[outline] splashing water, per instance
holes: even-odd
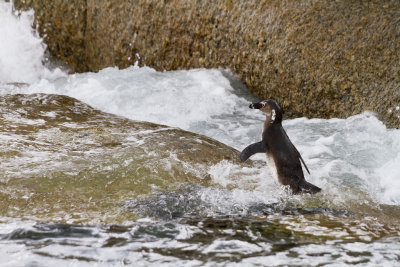
[[[0,45],[0,83],[33,83],[38,81],[43,78],[50,79],[65,76],[65,74],[58,68],[51,70],[43,65],[46,60],[45,53],[46,47],[42,40],[35,31],[31,28],[33,21],[33,11],[24,12],[20,13],[14,12],[11,4],[0,0],[0,36],[1,40]]]
[[[210,187],[190,184],[169,192],[155,190],[143,198],[120,204],[124,209],[141,214],[141,219],[118,226],[114,225],[88,226],[68,224],[42,223],[1,218],[0,255],[7,266],[15,266],[15,258],[22,259],[22,264],[31,265],[46,261],[50,265],[132,264],[143,265],[235,265],[300,265],[337,264],[396,265],[400,259],[399,249],[400,163],[400,131],[386,128],[373,114],[367,112],[344,119],[315,119],[299,118],[284,121],[283,126],[309,166],[312,174],[305,179],[324,189],[322,193],[314,196],[290,196],[270,177],[264,155],[254,155],[254,166],[238,165],[225,160],[206,169],[213,183]],[[133,66],[123,70],[108,68],[98,72],[67,75],[58,69],[50,70],[45,63],[45,45],[32,28],[33,11],[23,12],[17,16],[12,10],[11,4],[0,1],[0,95],[22,93],[62,94],[76,98],[100,110],[135,120],[147,121],[180,128],[216,139],[239,150],[261,138],[263,119],[261,112],[248,109],[248,103],[255,100],[229,70],[214,69],[208,70],[203,69],[160,72],[148,67]],[[50,156],[38,153],[36,160],[45,164]],[[17,82],[28,83],[24,85],[8,84]],[[34,123],[23,119],[19,123]],[[5,137],[1,135],[0,140],[5,142]]]
[[[75,74],[53,82],[45,80],[17,90],[13,89],[13,92],[63,94],[77,98],[101,110],[136,120],[143,120],[177,127],[211,137],[240,150],[249,144],[258,141],[261,137],[263,118],[262,113],[248,108],[248,103],[253,99],[248,95],[243,98],[243,91],[232,87],[230,82],[237,83],[232,74],[223,70],[198,70],[163,72],[159,73],[148,67],[139,68],[134,66],[123,70],[108,68],[96,73]],[[400,205],[400,192],[393,186],[399,183],[399,171],[400,131],[388,129],[372,114],[367,112],[347,119],[334,119],[328,120],[303,118],[283,121],[284,126],[293,142],[298,148],[312,171],[312,175],[307,178],[311,182],[324,187],[326,191],[333,195],[336,203],[342,203],[360,197],[361,201],[371,201],[385,204]],[[214,167],[212,175],[217,182],[225,186],[231,183],[237,169],[227,164]],[[255,159],[264,160],[264,155],[255,155]],[[342,190],[353,192],[345,197]],[[265,176],[269,176],[268,171]]]

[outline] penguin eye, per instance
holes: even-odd
[[[272,112],[271,118],[272,123],[274,121],[276,117],[276,113],[275,109],[272,109],[272,110],[271,114]]]

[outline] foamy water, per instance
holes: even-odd
[[[51,79],[66,75],[59,69],[51,70],[44,66],[47,61],[45,54],[46,46],[36,32],[32,28],[34,11],[18,13],[13,11],[11,4],[0,0],[0,77],[0,82],[5,83],[33,83],[38,81],[43,78]]]
[[[264,116],[259,112],[248,108],[248,103],[256,100],[245,89],[229,70],[201,69],[178,71],[158,72],[151,68],[134,66],[121,70],[117,68],[107,68],[95,73],[89,73],[66,75],[58,69],[52,72],[45,65],[45,45],[32,28],[33,12],[23,12],[16,17],[9,3],[0,2],[2,25],[0,35],[8,37],[1,43],[2,59],[0,67],[0,80],[3,84],[0,93],[40,93],[63,94],[76,98],[100,110],[136,120],[147,121],[177,127],[214,138],[239,150],[260,139]],[[298,148],[312,171],[312,175],[307,179],[338,194],[344,184],[350,187],[355,185],[368,193],[369,198],[385,204],[400,205],[400,191],[396,189],[400,182],[400,131],[388,129],[372,114],[366,113],[345,119],[333,119],[329,120],[300,118],[292,120],[286,120],[283,124],[293,142]],[[228,185],[236,171],[224,165],[219,172],[216,166],[213,175],[219,184]],[[17,87],[5,84],[6,82],[29,82],[27,86]],[[255,155],[255,159],[264,160],[263,155]]]
[[[143,120],[176,127],[208,136],[241,150],[249,144],[260,140],[264,118],[260,111],[248,109],[248,104],[253,100],[250,95],[244,96],[242,90],[233,88],[230,81],[234,81],[234,77],[229,71],[216,69],[208,70],[202,69],[182,71],[158,72],[148,67],[133,66],[126,69],[108,68],[96,73],[75,74],[52,81],[43,79],[37,83],[18,89],[12,88],[12,93],[43,93],[62,94],[74,97],[98,109],[135,120]],[[400,131],[386,128],[373,114],[367,112],[347,119],[332,119],[328,120],[302,118],[290,120],[285,120],[283,124],[293,142],[302,154],[312,173],[307,179],[325,189],[339,203],[348,201],[341,190],[351,190],[355,185],[360,191],[360,195],[351,194],[348,198],[359,197],[366,201],[374,200],[384,204],[400,205],[400,193],[394,185],[399,185],[400,159]],[[218,183],[227,185],[231,183],[238,171],[228,165],[220,166],[221,170],[214,169],[213,176]],[[253,158],[265,161],[264,156],[260,154]],[[270,179],[268,171],[265,175]],[[3,89],[3,94],[8,90]]]
[[[24,12],[16,17],[10,4],[0,0],[0,94],[33,93],[64,94],[76,98],[100,110],[135,120],[147,121],[177,127],[213,138],[240,150],[249,144],[260,140],[264,116],[258,111],[249,109],[248,104],[255,99],[245,89],[229,70],[215,69],[204,69],[158,72],[149,67],[133,66],[123,70],[108,68],[99,72],[67,75],[58,69],[52,70],[46,66],[45,46],[36,32],[31,29],[33,12]],[[345,119],[312,119],[302,118],[285,120],[283,125],[291,139],[301,153],[311,172],[305,179],[324,189],[322,193],[314,197],[292,196],[286,194],[270,176],[262,154],[252,157],[258,161],[258,168],[240,167],[229,162],[222,162],[209,170],[210,177],[218,187],[199,187],[184,197],[197,201],[206,207],[203,216],[231,215],[249,215],[254,206],[266,205],[268,210],[275,203],[299,203],[304,206],[311,205],[316,201],[324,207],[347,210],[366,206],[378,209],[381,204],[400,206],[400,130],[388,129],[372,114],[367,112]],[[147,257],[142,266],[150,263],[176,265],[176,258],[151,252],[162,250],[166,245],[187,251],[200,250],[204,255],[235,254],[243,255],[265,251],[272,254],[245,258],[236,263],[248,265],[265,264],[310,264],[309,259],[313,259],[312,265],[329,263],[348,264],[353,256],[358,260],[368,259],[371,265],[396,262],[397,238],[392,242],[390,238],[371,243],[355,242],[350,244],[321,241],[321,244],[308,243],[302,247],[295,247],[283,252],[272,253],[271,244],[264,240],[255,244],[247,241],[225,238],[216,238],[206,245],[197,244],[188,245],[185,241],[203,233],[199,225],[174,223],[172,227],[166,223],[149,220],[135,223],[119,233],[103,228],[86,228],[82,226],[66,231],[86,233],[87,238],[82,241],[66,234],[69,256],[73,256],[72,264],[81,264],[86,252],[90,259],[85,264],[91,261],[114,264],[121,263],[115,259],[123,258],[130,262],[140,261]],[[48,264],[65,264],[63,251],[65,244],[56,238],[52,247],[38,241],[34,251],[14,241],[21,237],[9,237],[19,229],[28,232],[51,233],[54,229],[39,229],[35,223],[25,222],[4,222],[0,234],[7,237],[1,242],[0,254],[8,266],[14,266],[16,256],[27,264],[43,260],[42,255],[52,255]],[[342,236],[352,231],[359,233],[366,231],[364,225],[347,226],[349,231],[341,229],[326,229],[305,219],[298,221],[289,216],[282,216],[277,219],[291,231],[300,231],[319,236],[331,235]],[[128,245],[106,248],[107,241],[114,238],[129,240]],[[198,259],[178,259],[181,265],[199,265],[205,262],[200,256]],[[247,230],[249,236],[256,240],[257,231]],[[22,87],[11,83],[21,82],[28,84]],[[41,160],[45,160],[46,155],[35,155]],[[223,235],[230,236],[229,227]],[[334,255],[340,258],[337,262]],[[74,241],[78,249],[74,248]]]

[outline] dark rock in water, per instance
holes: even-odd
[[[71,64],[75,71],[95,71],[109,66],[128,67],[136,61],[159,70],[220,67],[229,68],[247,85],[254,94],[262,98],[275,98],[287,112],[287,116],[330,117],[346,117],[367,110],[377,112],[389,127],[400,127],[400,110],[396,109],[400,103],[399,87],[400,81],[400,2],[388,0],[356,1],[334,1],[322,0],[292,1],[288,0],[256,1],[252,2],[241,0],[193,1],[174,0],[164,1],[101,1],[14,0],[17,9],[33,7],[36,13],[36,25],[43,36],[52,55]]]
[[[209,169],[223,160],[238,164],[238,151],[212,139],[175,128],[144,122],[133,121],[113,115],[101,112],[75,99],[66,96],[42,94],[24,95],[5,95],[0,98],[0,181],[0,217],[13,217],[49,221],[72,222],[118,222],[136,218],[134,214],[121,208],[122,203],[156,190],[170,190],[186,182],[207,185],[211,182]]]

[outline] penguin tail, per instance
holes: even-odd
[[[307,193],[314,194],[320,192],[322,189],[304,180],[299,184],[302,193]]]

